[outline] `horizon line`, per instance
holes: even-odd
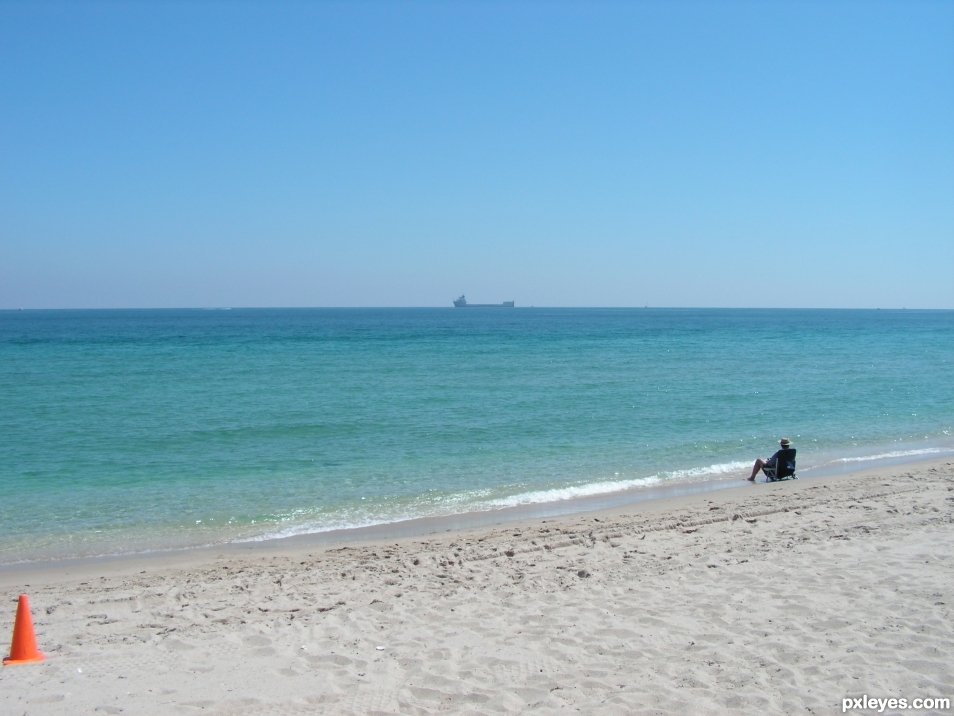
[[[435,305],[365,306],[320,305],[257,306],[178,306],[70,307],[32,307],[0,308],[0,312],[45,311],[216,311],[241,310],[415,310],[456,309],[456,306]],[[656,306],[647,304],[642,306],[634,305],[624,306],[520,305],[509,307],[516,309],[600,310],[740,310],[763,311],[768,310],[817,311],[840,310],[869,311],[954,311],[954,308],[932,307],[848,307],[841,306],[811,307],[788,306],[784,307],[762,306]],[[470,306],[479,310],[479,306]]]

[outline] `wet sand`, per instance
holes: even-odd
[[[597,713],[601,714],[840,713],[842,699],[849,696],[954,697],[954,517],[954,460],[944,459],[776,484],[756,484],[591,512],[420,536],[327,544],[289,541],[0,572],[0,635],[9,638],[18,593],[29,593],[40,646],[50,656],[44,663],[0,668],[0,714],[172,713],[263,714]]]

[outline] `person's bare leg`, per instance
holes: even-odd
[[[766,463],[760,458],[755,461],[751,475],[747,480],[750,481],[754,481],[759,472]]]

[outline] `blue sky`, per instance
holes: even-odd
[[[357,306],[446,306],[463,291],[473,301],[516,300],[519,306],[746,306],[954,308],[954,2],[832,2],[614,2],[0,3],[0,307]]]

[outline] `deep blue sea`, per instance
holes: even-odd
[[[798,450],[799,470],[890,455],[918,457],[954,450],[954,311],[594,309],[447,309],[2,311],[0,319],[0,563],[100,555],[248,540],[567,499],[592,494],[698,480],[740,479],[755,457],[772,454],[780,437],[789,436]]]

